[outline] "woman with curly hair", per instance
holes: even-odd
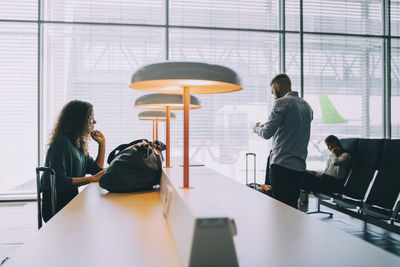
[[[59,115],[53,130],[51,136],[45,162],[45,166],[54,169],[56,174],[56,184],[57,198],[56,213],[60,210],[74,198],[78,193],[78,187],[93,182],[98,182],[101,177],[104,173],[103,167],[105,156],[105,138],[101,132],[93,129],[96,123],[93,112],[93,107],[90,103],[78,100],[74,100],[66,104]],[[41,183],[43,190],[43,202],[42,209],[43,219],[47,222],[51,217],[51,208],[50,187],[49,174],[45,172],[42,176]],[[91,136],[98,144],[98,154],[95,161],[88,153],[88,141]],[[85,176],[90,173],[92,176]]]

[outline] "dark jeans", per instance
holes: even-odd
[[[332,176],[331,176],[324,174],[320,177],[308,172],[305,172],[304,177],[302,188],[303,189],[310,192],[327,193],[334,193],[339,192],[342,186],[342,180],[339,180]]]
[[[269,169],[269,176],[271,184],[272,192],[272,196],[276,199],[294,208],[298,209],[298,201],[300,190],[303,181],[304,171],[295,171],[276,164],[272,164]]]
[[[271,184],[269,176],[270,176],[269,172],[270,174],[269,168],[270,170],[270,163],[271,151],[270,151],[268,156],[267,158],[266,171],[265,176],[265,180],[264,184],[269,185]]]
[[[78,191],[77,187],[72,189],[67,191],[57,191],[57,192],[56,213],[69,203],[77,194],[78,196]],[[46,222],[51,219],[52,215],[51,214],[51,196],[50,192],[46,191],[43,192],[42,207],[42,216],[44,221]]]

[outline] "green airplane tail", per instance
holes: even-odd
[[[334,124],[343,123],[347,122],[339,113],[328,97],[328,95],[323,94],[319,95],[318,96],[323,118],[323,121],[327,124]]]

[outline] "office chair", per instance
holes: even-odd
[[[42,190],[40,180],[40,172],[49,172],[50,176],[50,188],[51,198],[52,216],[54,216],[56,212],[56,203],[57,199],[56,194],[55,171],[51,168],[47,167],[37,167],[36,170],[36,175],[37,195],[38,219],[38,228],[39,230],[42,226],[42,197],[41,199]]]

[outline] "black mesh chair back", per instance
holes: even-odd
[[[341,191],[337,193],[342,193],[344,185],[346,182],[353,165],[354,159],[355,156],[357,151],[358,145],[360,139],[358,138],[348,138],[346,139],[340,139],[341,144],[344,150],[350,154],[350,163],[348,164],[346,172],[344,176],[345,177],[343,180],[341,185],[342,185]]]
[[[41,187],[40,178],[40,172],[48,172],[50,176],[50,186],[51,198],[52,216],[54,216],[56,212],[56,203],[57,199],[56,194],[56,189],[55,172],[52,168],[44,167],[37,167],[36,170],[36,176],[37,196],[38,218],[38,228],[39,230],[42,226],[42,198],[41,196],[43,191]]]
[[[392,210],[394,206],[398,196],[400,192],[400,170],[399,172],[400,164],[400,140],[394,140],[386,139],[384,143],[382,155],[382,160],[381,160],[377,175],[369,193],[366,200],[366,204],[369,205],[379,206],[388,210]]]
[[[348,138],[344,139],[340,139],[341,144],[344,149],[345,150],[351,154],[352,156],[355,155],[358,147],[359,141],[361,139],[357,138]]]
[[[362,200],[365,196],[368,189],[369,185],[373,178],[376,170],[377,170],[380,162],[383,143],[383,139],[359,139],[357,151],[353,156],[353,161],[351,171],[345,185],[344,184],[343,193],[344,195],[352,198]]]

